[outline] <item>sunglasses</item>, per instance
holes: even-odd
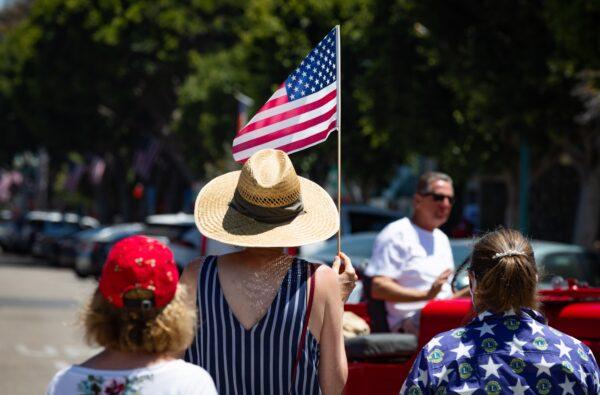
[[[441,202],[445,200],[443,199],[448,199],[449,204],[453,205],[455,201],[455,197],[431,192],[427,193],[421,195],[423,196],[431,196],[435,202]]]

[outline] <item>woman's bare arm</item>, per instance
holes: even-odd
[[[316,276],[316,289],[319,294],[320,301],[324,304],[323,319],[320,335],[320,352],[319,379],[321,390],[324,395],[338,395],[342,392],[347,379],[348,371],[342,329],[343,304],[340,295],[340,287],[338,283],[338,275],[329,267],[322,265],[317,269]]]

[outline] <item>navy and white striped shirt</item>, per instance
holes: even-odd
[[[292,388],[291,378],[306,312],[307,288],[307,262],[299,259],[294,259],[275,298],[264,317],[259,320],[251,329],[246,330],[233,314],[224,296],[217,274],[217,256],[211,256],[206,259],[200,271],[197,289],[197,304],[200,314],[198,330],[194,340],[185,353],[185,360],[201,366],[208,371],[214,380],[219,394],[286,394],[290,392],[294,394],[321,394],[318,376],[319,354],[319,344],[312,334],[307,330],[303,349],[296,372],[296,378]]]

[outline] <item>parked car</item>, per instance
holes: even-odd
[[[403,215],[399,212],[380,208],[362,204],[342,204],[341,217],[341,229],[343,234],[352,234],[361,232],[380,231],[387,225],[395,220],[400,219]]]
[[[96,219],[86,216],[81,216],[71,213],[66,213],[58,215],[52,215],[47,218],[34,236],[31,251],[32,255],[36,257],[45,259],[52,264],[57,263],[59,250],[58,243],[62,238],[70,236],[82,230],[95,228],[99,227],[99,223]]]
[[[92,276],[98,277],[100,274],[109,251],[113,244],[122,239],[129,236],[142,233],[146,227],[140,223],[126,223],[109,226],[104,228],[99,232],[83,239],[79,241],[76,247],[76,255],[74,265],[74,270],[77,275],[81,277]]]
[[[83,243],[97,235],[104,230],[108,226],[103,226],[101,227],[84,230],[69,235],[62,238],[57,241],[58,252],[57,253],[57,262],[59,266],[66,267],[74,267],[78,249]]]
[[[0,213],[0,250],[10,250],[10,241],[12,236],[16,230],[16,226],[12,220],[12,216],[10,211],[6,210],[2,210]]]
[[[566,279],[573,278],[592,286],[600,286],[600,255],[580,246],[546,241],[533,240],[532,245],[537,263],[541,274],[540,283],[540,289],[547,289],[566,285]],[[364,270],[371,256],[374,241],[378,232],[365,232],[342,236],[342,250],[351,257],[356,268],[359,272]],[[322,243],[308,245],[300,248],[300,256],[308,260],[325,263],[330,263],[337,252],[337,239],[331,239]],[[470,255],[474,239],[451,239],[450,242],[453,254],[455,269]],[[465,272],[458,274],[455,286],[460,289],[468,285],[468,278]]]
[[[531,243],[540,275],[539,289],[567,288],[567,279],[575,279],[581,284],[596,287],[600,286],[600,254],[596,253],[581,246],[556,242],[537,240],[533,239]],[[450,239],[455,262],[457,266],[470,255],[474,239]],[[457,280],[458,288],[468,285],[467,273],[462,272]]]
[[[166,243],[173,252],[176,263],[180,272],[194,259],[202,255],[219,255],[240,250],[237,247],[221,243],[215,240],[209,239],[201,235],[195,225],[194,216],[190,214],[179,213],[177,214],[164,214],[149,216],[146,220],[146,227],[144,234],[153,237],[167,237]]]
[[[193,215],[182,213],[174,214],[160,214],[148,216],[143,224],[126,224],[109,227],[107,236],[98,236],[94,242],[90,252],[79,254],[75,263],[75,271],[80,276],[99,276],[105,261],[112,246],[123,238],[136,234],[141,234],[155,238],[171,247],[174,253],[177,265],[180,270],[195,257],[199,255],[200,248],[196,248],[190,241],[183,237],[191,231],[197,232]]]
[[[178,239],[170,240],[167,244],[173,252],[178,268],[181,271],[194,259],[200,256],[219,255],[235,252],[242,249],[239,247],[226,244],[207,238],[200,233],[195,226],[188,230]]]

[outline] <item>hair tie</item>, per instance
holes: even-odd
[[[511,256],[526,256],[526,253],[512,249],[513,250],[509,250],[499,253],[495,253],[497,254],[493,255],[492,259],[500,259],[504,257]]]

